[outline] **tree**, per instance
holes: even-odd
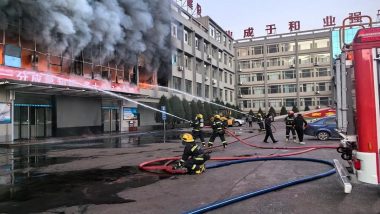
[[[294,105],[292,109],[293,112],[295,113],[299,112],[299,109]]]
[[[268,113],[271,115],[276,116],[276,112],[274,108],[271,106]]]
[[[310,109],[308,105],[306,105],[304,111],[310,111]]]
[[[263,110],[262,112],[261,106],[258,111],[258,114],[264,115]]]
[[[198,111],[197,114],[199,114],[199,113],[203,115],[205,115],[205,112],[204,105],[199,99],[197,102],[197,107]]]
[[[253,110],[251,108],[248,114],[253,116],[254,114]]]
[[[192,113],[191,108],[189,103],[186,99],[182,99],[182,104],[184,111],[184,118],[188,120],[191,120],[192,118]]]
[[[191,109],[191,118],[195,118],[195,116],[199,113],[198,108],[198,107],[197,103],[193,100],[192,100],[190,105]]]
[[[286,106],[282,106],[280,113],[280,115],[287,115],[287,111],[285,107]]]
[[[166,111],[167,113],[170,108],[169,106],[168,99],[163,95],[162,95],[159,101],[158,105],[158,109],[161,109],[161,106],[165,106],[166,107]],[[164,122],[162,120],[162,113],[160,112],[156,112],[155,115],[155,121],[159,123],[160,123]]]
[[[205,111],[204,117],[206,121],[208,121],[210,117],[211,119],[212,115],[212,112],[210,104],[206,102],[205,101],[203,105],[204,107],[204,113]]]
[[[169,99],[169,104],[171,108],[170,107],[171,112],[168,112],[178,117],[184,118],[184,110],[182,105],[179,105],[181,102],[180,98],[176,96],[174,96]],[[174,124],[179,123],[183,120],[176,118],[172,117],[171,120],[174,129]]]

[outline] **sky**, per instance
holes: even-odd
[[[300,21],[301,27],[301,31],[306,30],[318,29],[323,28],[323,18],[331,15],[336,17],[335,21],[337,25],[341,25],[343,19],[353,12],[360,12],[364,15],[368,15],[377,21],[377,14],[380,9],[380,0],[194,0],[194,8],[197,3],[201,5],[202,9],[202,16],[208,15],[225,30],[232,30],[234,39],[239,39],[243,38],[244,29],[250,27],[254,28],[255,37],[266,35],[266,25],[272,24],[276,24],[277,34],[289,32],[289,21]]]

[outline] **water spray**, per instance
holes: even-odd
[[[207,100],[200,97],[198,97],[188,93],[175,89],[163,86],[155,85],[153,85],[144,83],[141,85],[152,87],[156,87],[164,89],[168,89],[168,90],[176,92],[184,95],[189,96],[195,99],[212,104],[213,105],[227,109],[241,114],[248,115],[250,114],[241,111],[218,104]]]
[[[94,91],[100,91],[105,94],[107,94],[111,96],[117,97],[122,99],[133,103],[144,107],[157,112],[168,115],[186,122],[192,122],[190,121],[185,119],[169,113],[163,111],[150,106],[139,102],[129,98],[123,96],[112,92],[96,88],[88,85],[84,85],[73,80],[61,78],[62,77],[53,76],[49,74],[43,73],[40,74],[43,75],[50,77],[57,78],[61,80],[69,82],[84,88],[90,89]]]

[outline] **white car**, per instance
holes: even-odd
[[[234,119],[234,126],[241,126],[245,124],[246,123],[245,120],[241,119]]]

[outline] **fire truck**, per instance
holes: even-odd
[[[349,18],[344,19],[343,24],[340,30],[340,35],[342,51],[341,55],[335,60],[334,71],[335,93],[336,103],[337,125],[342,137],[340,146],[337,150],[341,155],[342,159],[348,161],[350,172],[354,174],[359,182],[378,185],[380,184],[380,112],[380,100],[379,96],[380,88],[380,27],[373,27],[370,16],[362,16],[361,18],[370,20],[367,24],[363,24],[345,25]],[[357,32],[351,44],[345,44],[345,29],[355,27],[361,28]]]

